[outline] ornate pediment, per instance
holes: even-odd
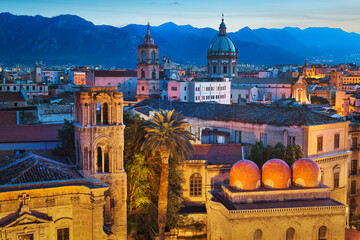
[[[46,214],[41,213],[32,211],[28,212],[27,212],[20,214],[16,213],[8,216],[0,220],[0,227],[5,228],[9,228],[13,227],[22,226],[33,224],[40,224],[47,223],[53,220],[52,219],[52,218]]]

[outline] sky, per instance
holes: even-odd
[[[97,25],[109,25],[120,27],[130,24],[150,24],[156,26],[170,21],[180,25],[190,25],[201,28],[206,27],[217,29],[221,20],[221,14],[224,13],[228,31],[233,32],[247,26],[253,29],[262,28],[281,28],[289,26],[302,28],[313,27],[323,27],[340,28],[348,32],[355,32],[360,33],[360,0],[354,0],[277,0],[180,0],[90,0],[0,0],[0,11],[20,15],[41,15],[47,17],[51,17],[63,14],[70,14],[77,15]]]

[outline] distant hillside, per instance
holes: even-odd
[[[136,68],[136,56],[137,46],[141,43],[146,31],[146,25],[130,25],[120,28],[103,25],[96,25],[77,16],[71,15],[62,15],[51,18],[39,16],[18,16],[7,13],[0,13],[0,63],[11,64],[19,63],[32,64],[36,61],[42,61],[47,64],[77,64],[100,65],[130,68]],[[239,63],[253,63],[259,65],[263,64],[302,63],[306,58],[311,62],[351,62],[360,63],[360,34],[344,32],[340,29],[322,28],[309,28],[302,30],[298,28],[270,29],[263,28],[252,30],[247,27],[236,32],[228,34],[239,50]],[[173,23],[166,23],[157,27],[151,27],[151,32],[160,50],[160,56],[165,55],[171,57],[173,61],[181,63],[206,64],[206,53],[211,41],[217,35],[217,30],[209,28],[196,28],[189,25],[179,26]]]

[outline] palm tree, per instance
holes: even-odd
[[[190,125],[185,121],[185,117],[179,113],[174,111],[164,111],[160,108],[159,112],[155,112],[155,116],[148,121],[145,129],[146,133],[144,141],[142,145],[142,149],[145,153],[149,153],[153,154],[157,152],[160,154],[161,162],[161,168],[160,183],[158,201],[158,216],[159,238],[160,240],[164,240],[164,235],[167,217],[168,193],[169,159],[172,158],[177,158],[181,160],[184,160],[193,148],[190,142],[193,139],[190,132],[185,128]]]

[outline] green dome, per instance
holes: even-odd
[[[217,35],[212,42],[208,51],[209,52],[231,52],[236,53],[237,51],[235,46],[231,39],[229,38],[225,35]]]

